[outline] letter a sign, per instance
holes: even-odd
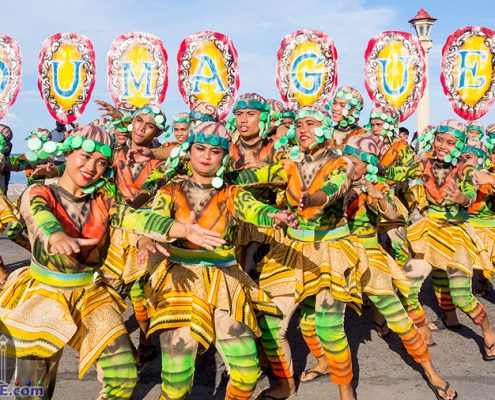
[[[495,100],[495,32],[483,27],[469,26],[460,29],[452,33],[447,39],[442,51],[441,76],[441,82],[444,90],[454,111],[462,118],[466,120],[476,120],[488,112],[493,105]]]
[[[45,40],[39,55],[38,80],[38,87],[42,98],[50,113],[58,122],[66,124],[74,121],[81,116],[90,98],[95,82],[95,55],[93,46],[89,39],[77,33],[58,33]]]
[[[372,38],[369,42],[365,54],[365,86],[370,97],[374,102],[376,106],[391,106],[399,110],[401,122],[407,119],[415,110],[423,95],[426,84],[426,67],[424,50],[417,37],[405,32],[391,31],[386,31]]]
[[[277,86],[283,100],[289,105],[296,108],[312,104],[318,101],[324,103],[329,102],[337,84],[337,52],[333,42],[325,33],[314,30],[298,30],[284,37],[280,45],[277,56]]]
[[[122,35],[113,41],[108,56],[108,88],[115,103],[125,101],[139,107],[151,102],[155,104],[160,104],[164,101],[168,84],[168,73],[167,54],[161,40],[152,34],[139,32],[131,32]]]
[[[15,40],[5,35],[0,34],[0,119],[4,117],[15,101],[21,85],[22,68],[21,70],[22,60],[18,44]]]
[[[221,120],[229,113],[235,99],[239,86],[238,63],[238,55],[231,39],[221,33],[208,31],[204,31],[186,37],[181,43],[177,57],[178,69],[179,89],[185,101],[190,108],[198,101],[204,101],[218,108]]]

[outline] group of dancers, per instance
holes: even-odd
[[[493,131],[477,122],[463,124],[451,119],[425,129],[415,147],[399,134],[399,114],[391,107],[374,108],[364,126],[360,125],[364,99],[357,89],[340,86],[331,102],[290,109],[277,100],[268,100],[255,93],[241,94],[233,106],[231,119],[221,122],[216,107],[199,101],[190,112],[177,114],[168,125],[162,109],[152,104],[139,108],[125,102],[114,105],[98,101],[105,115],[89,124],[66,131],[65,140],[56,143],[48,130],[36,129],[27,137],[29,151],[21,157],[2,157],[2,169],[27,171],[28,186],[15,205],[3,193],[0,205],[1,227],[13,241],[32,252],[30,265],[3,276],[0,304],[1,331],[10,338],[9,354],[17,365],[13,379],[19,385],[28,381],[44,388],[43,399],[52,397],[62,350],[68,344],[78,352],[79,378],[96,362],[102,399],[130,399],[138,380],[138,366],[156,356],[150,335],[159,334],[162,371],[161,399],[185,399],[191,391],[198,348],[214,345],[224,360],[229,379],[225,399],[250,399],[262,375],[269,377],[270,387],[257,394],[256,399],[284,399],[297,392],[290,346],[286,337],[290,320],[298,310],[301,334],[317,362],[298,378],[306,383],[326,376],[339,387],[340,400],[354,399],[351,355],[343,325],[347,305],[360,313],[364,303],[371,304],[375,328],[381,337],[395,331],[413,360],[421,366],[428,384],[438,399],[453,400],[458,394],[437,369],[428,348],[435,344],[429,322],[418,298],[423,282],[431,272],[434,291],[444,315],[441,323],[452,330],[458,328],[456,309],[465,313],[483,332],[485,360],[495,360],[495,332],[484,308],[472,291],[472,277],[477,272],[485,289],[492,277],[495,259],[495,175],[490,171],[494,161]],[[137,349],[131,344],[121,316],[128,295],[141,331]],[[5,125],[0,127],[0,149],[5,153],[12,131]],[[158,142],[163,132],[174,141]]]

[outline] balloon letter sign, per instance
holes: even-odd
[[[374,102],[376,106],[391,106],[399,110],[401,122],[407,119],[415,110],[423,95],[426,84],[426,68],[424,51],[417,37],[404,32],[386,31],[372,38],[369,42],[365,54],[365,85],[370,97]]]
[[[0,119],[6,115],[9,109],[15,101],[20,88],[22,72],[21,67],[22,61],[20,51],[17,42],[6,35],[0,34]]]
[[[39,69],[38,86],[42,97],[50,113],[58,122],[66,124],[75,121],[83,112],[90,98],[95,82],[95,55],[92,43],[85,36],[75,33],[58,33],[45,40],[39,56]]]
[[[167,54],[159,38],[148,33],[132,32],[122,35],[113,41],[108,56],[108,87],[114,102],[126,101],[138,107],[150,103],[161,104],[164,100],[168,83],[168,77]]]
[[[218,108],[220,116],[222,119],[228,114],[233,103],[239,86],[238,65],[238,59],[237,52],[231,40],[226,36],[217,32],[203,31],[186,37],[181,43],[177,57],[178,67],[179,89],[186,103],[191,107],[198,101],[204,101]]]
[[[455,112],[462,118],[468,120],[474,120],[479,118],[489,111],[495,100],[495,33],[487,28],[470,26],[457,30],[448,37],[442,51],[442,61],[441,80],[443,88]]]
[[[295,106],[311,105],[317,101],[325,102],[330,100],[337,83],[337,53],[333,41],[323,32],[312,30],[298,30],[284,37],[279,48],[277,58],[277,85],[282,98],[288,105]]]

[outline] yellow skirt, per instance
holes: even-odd
[[[478,227],[474,226],[475,230],[480,239],[484,245],[489,260],[491,264],[492,269],[488,270],[483,268],[485,266],[476,264],[473,268],[483,270],[483,273],[487,279],[492,279],[493,275],[493,268],[495,265],[495,227],[491,228]]]
[[[325,288],[331,289],[332,295],[338,300],[362,305],[361,292],[359,285],[360,279],[358,266],[360,259],[354,245],[347,236],[334,241],[310,242],[296,240],[286,236],[279,242],[274,243],[270,251],[262,262],[260,280],[260,288],[268,293],[271,297],[293,295],[296,302],[301,302],[307,297],[315,295]]]
[[[119,286],[119,281],[127,284],[135,281],[139,278],[150,273],[151,269],[149,263],[140,264],[138,261],[138,252],[136,246],[137,242],[141,236],[133,233],[114,228],[110,228],[110,243],[106,259],[101,271],[106,280],[114,286]]]
[[[122,313],[126,307],[118,294],[110,287],[102,282],[96,282],[86,287],[74,289],[57,288],[40,282],[32,277],[28,267],[17,270],[10,275],[5,287],[0,295],[0,319],[2,323],[1,330],[12,339],[14,346],[8,346],[9,355],[15,357],[35,356],[47,358],[52,356],[68,344],[80,353],[79,364],[79,378],[82,378],[89,368],[99,357],[104,349],[119,336],[127,333],[122,318]]]
[[[14,205],[7,197],[6,195],[0,192],[0,231],[4,231],[9,223],[14,222],[18,222],[17,213],[16,207]]]
[[[215,341],[215,334],[213,314],[216,308],[227,311],[231,318],[248,326],[257,337],[261,334],[254,311],[279,315],[279,311],[268,295],[262,291],[250,277],[237,265],[220,268],[209,266],[188,265],[164,260],[152,274],[150,281],[152,287],[150,312],[151,318],[148,336],[156,331],[189,326],[191,330],[191,336],[197,340],[206,348]]]
[[[422,257],[435,268],[443,270],[450,268],[458,269],[464,272],[469,276],[472,276],[474,268],[488,271],[492,271],[493,269],[482,241],[476,233],[474,228],[467,222],[452,222],[428,217],[424,217],[409,227],[407,231],[407,238],[413,254],[418,255]]]
[[[387,253],[379,243],[375,233],[373,236],[353,236],[350,238],[363,246],[356,245],[361,261],[359,267],[361,278],[361,289],[363,293],[375,295],[394,295],[398,289],[406,298],[410,290],[410,283],[402,270],[395,260]]]

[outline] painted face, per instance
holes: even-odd
[[[398,135],[400,139],[406,141],[408,138],[408,134],[405,132],[399,132],[399,135]]]
[[[478,167],[478,158],[475,154],[469,153],[464,153],[461,157],[463,161],[472,166],[476,168]]]
[[[314,133],[314,128],[321,127],[322,123],[319,121],[311,117],[304,117],[306,118],[299,119],[296,124],[296,137],[301,149],[304,151],[310,148],[316,140],[316,137]]]
[[[367,164],[360,159],[356,157],[351,156],[349,157],[352,162],[354,166],[354,171],[353,180],[355,181],[359,180],[366,174],[367,170]]]
[[[178,143],[181,144],[187,140],[189,133],[189,124],[185,123],[180,123],[176,122],[178,123],[174,123],[174,135]]]
[[[82,149],[78,149],[69,153],[66,158],[66,168],[65,173],[67,173],[72,181],[79,187],[84,188],[99,180],[106,170],[109,164],[109,159],[101,154],[100,152],[96,152],[89,153]]]
[[[294,119],[292,118],[284,118],[281,123],[277,128],[275,135],[275,138],[278,139],[283,136],[285,136],[288,130],[292,126]]]
[[[225,151],[220,147],[202,143],[195,143],[191,145],[190,160],[193,171],[204,177],[215,177],[216,173],[221,166]]]
[[[468,139],[479,140],[481,135],[479,134],[481,133],[476,130],[474,130],[472,129],[467,131],[467,135]]]
[[[236,126],[241,137],[246,138],[250,138],[254,136],[258,136],[260,130],[259,125],[261,112],[257,110],[251,109],[240,109],[235,112]]]
[[[155,122],[152,113],[146,114],[142,113],[135,116],[132,122],[132,128],[131,139],[134,144],[140,146],[146,146],[150,144],[154,137],[158,135],[159,131],[155,124]]]
[[[345,108],[347,104],[347,101],[341,98],[335,98],[332,104],[331,108],[332,120],[337,123],[343,120],[344,118],[344,114],[343,116],[342,112]]]
[[[379,136],[381,135],[381,130],[382,132],[384,124],[385,123],[383,120],[379,119],[374,119],[370,120],[371,131],[374,135]]]
[[[129,136],[128,133],[115,130],[115,132],[114,133],[117,144],[121,146],[125,144],[126,144],[127,141]]]
[[[450,152],[457,147],[456,146],[458,139],[451,135],[444,133],[437,133],[434,140],[433,144],[433,148],[434,154],[438,159],[443,161],[446,155],[451,153]]]

